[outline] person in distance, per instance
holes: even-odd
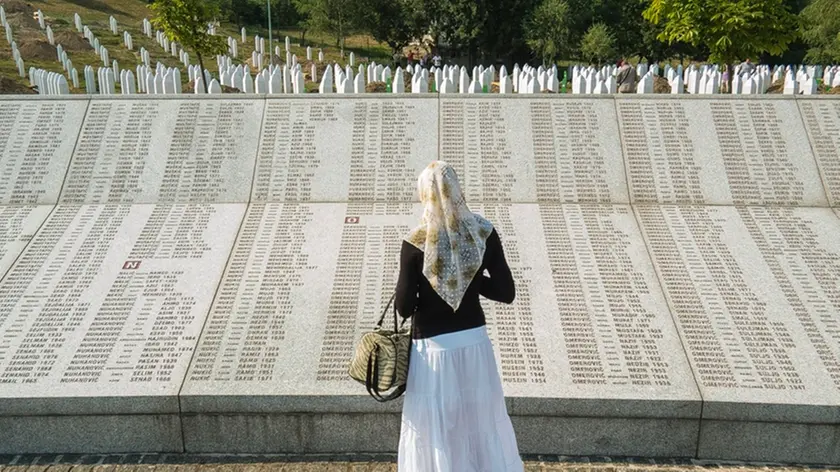
[[[479,297],[510,304],[515,299],[515,287],[499,235],[490,222],[469,210],[461,190],[455,170],[444,162],[435,160],[424,170],[418,180],[418,191],[424,210],[420,226],[410,232],[402,244],[396,306],[402,318],[412,317],[412,345],[402,419],[398,458],[398,472],[522,472],[523,468],[513,428],[505,405],[501,382]]]

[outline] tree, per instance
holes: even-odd
[[[483,3],[475,0],[420,0],[420,7],[426,16],[424,23],[436,46],[445,44],[451,53],[460,53],[465,50],[469,53],[471,61],[476,55],[481,36],[487,23],[487,16]]]
[[[588,60],[596,62],[600,65],[605,59],[613,58],[615,54],[614,39],[607,26],[602,23],[598,23],[591,26],[583,36],[580,47],[582,56]]]
[[[836,0],[815,0],[802,11],[802,35],[808,47],[806,60],[813,63],[835,63],[840,62],[840,3]]]
[[[170,40],[178,43],[184,48],[192,50],[198,59],[202,74],[205,69],[202,57],[223,54],[228,50],[225,40],[220,36],[211,35],[207,31],[207,24],[216,20],[219,15],[219,5],[213,1],[203,0],[156,0],[150,7],[154,14],[152,21],[153,25],[163,31]]]
[[[299,13],[305,17],[305,25],[307,29],[311,29],[329,34],[336,39],[336,47],[340,47],[343,55],[346,38],[355,27],[353,2],[345,0],[293,0]]]
[[[483,63],[505,60],[509,63],[530,60],[533,56],[532,51],[526,41],[527,30],[525,28],[526,21],[541,0],[478,0],[479,10],[485,19],[479,34],[478,43],[481,52],[480,57]]]
[[[256,0],[219,0],[219,8],[228,20],[234,22],[238,28],[251,25],[256,24],[262,16],[262,9],[260,6],[261,3]]]
[[[789,11],[789,2],[785,0],[648,0],[650,3],[643,16],[653,23],[664,26],[658,38],[671,44],[680,41],[696,46],[708,48],[710,52],[709,61],[731,64],[734,60],[755,57],[761,53],[766,52],[776,55],[783,53],[797,36],[798,18]]]
[[[356,5],[357,11],[358,25],[376,40],[388,44],[394,53],[400,51],[414,39],[423,33],[422,20],[413,0],[359,0]]]
[[[565,0],[543,0],[543,2],[534,9],[531,15],[526,21],[524,27],[526,42],[533,52],[540,57],[544,65],[552,63],[568,54],[570,49],[569,7]]]

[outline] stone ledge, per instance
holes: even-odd
[[[169,414],[177,415],[179,411],[178,398],[174,395],[167,395],[145,396],[90,396],[23,398],[3,397],[0,403],[0,418],[11,416],[23,417],[36,416],[56,416],[75,415],[79,416],[98,415],[144,415]]]
[[[0,417],[0,454],[25,453],[54,453],[80,451],[95,453],[112,453],[136,451],[163,452],[183,452],[180,417],[173,415],[102,415],[100,416],[50,416]]]
[[[704,459],[759,461],[768,461],[792,463],[840,464],[840,425],[821,425],[784,423],[716,421],[704,420],[701,425],[697,458]]]
[[[840,426],[840,405],[773,404],[761,403],[710,401],[703,401],[702,420],[717,420],[751,422],[788,423],[821,424],[836,425]]]

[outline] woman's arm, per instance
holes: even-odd
[[[486,268],[490,275],[490,277],[482,275],[482,282],[480,290],[481,295],[491,300],[509,304],[513,302],[515,298],[515,286],[511,271],[505,258],[504,252],[500,238],[495,229],[488,238],[486,246],[486,257],[487,261]]]
[[[414,314],[417,306],[419,287],[419,276],[420,270],[416,267],[417,263],[417,252],[420,251],[407,242],[403,241],[400,257],[400,269],[396,292],[395,305],[400,315],[404,318],[408,318]]]

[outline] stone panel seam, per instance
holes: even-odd
[[[840,204],[840,202],[832,202],[832,195],[826,179],[824,175],[813,143],[812,136],[806,123],[803,115],[801,105],[803,101],[796,99],[794,99],[798,116],[805,132],[805,136],[808,142],[812,157],[818,173],[825,195],[828,207],[831,207],[836,204]]]
[[[684,353],[686,361],[694,379],[694,383],[697,393],[700,398],[700,414],[698,418],[698,430],[696,444],[695,457],[698,457],[703,415],[704,401],[697,376],[688,351],[686,348],[684,340],[679,330],[672,306],[666,294],[662,277],[653,257],[649,242],[638,214],[633,204],[631,204],[631,209],[646,250],[650,262],[654,270],[658,284],[668,310],[671,320]],[[658,207],[661,205],[651,205]]]
[[[88,99],[86,104],[85,111],[82,117],[82,121],[79,127],[72,151],[67,163],[67,167],[65,170],[65,174],[58,193],[55,204],[56,206],[60,203],[63,192],[75,155],[76,150],[80,141],[82,132],[87,121],[88,114],[90,110],[91,99]]]
[[[189,373],[192,363],[199,348],[199,344],[201,340],[204,330],[212,312],[222,284],[225,278],[232,256],[235,251],[242,229],[250,208],[250,204],[237,204],[245,206],[240,222],[237,228],[236,236],[231,246],[211,301],[199,334],[196,339],[194,349],[193,349],[178,390],[176,400],[178,407],[178,422],[180,426],[180,430],[182,442],[182,451],[186,453],[186,444],[184,428],[184,416],[181,395]]]
[[[257,170],[259,167],[258,162],[261,152],[260,152],[263,142],[263,134],[269,102],[266,97],[262,99],[263,107],[263,114],[260,123],[260,129],[258,135],[258,140],[255,152],[254,165],[252,173],[252,178],[249,190],[247,204],[248,202],[249,208],[252,200],[255,182],[257,174]]]
[[[614,115],[617,128],[617,134],[619,142],[619,146],[621,151],[623,170],[624,170],[625,182],[627,194],[627,203],[632,206],[633,202],[631,194],[629,174],[628,173],[628,162],[625,153],[622,130],[618,116],[619,111],[618,108],[618,102],[614,96],[611,101],[612,101],[614,111]]]
[[[187,379],[188,374],[197,350],[204,330],[211,313],[228,268],[232,255],[235,250],[241,230],[250,208],[255,178],[256,178],[257,163],[260,153],[260,146],[262,143],[262,136],[268,105],[268,100],[264,97],[256,102],[263,102],[263,114],[260,123],[260,129],[258,135],[258,141],[253,162],[252,178],[248,194],[248,201],[244,204],[245,208],[242,215],[233,243],[230,249],[219,279],[218,283],[200,331],[196,339],[196,343],[191,355],[178,390],[176,401],[178,406],[178,420],[182,442],[181,447],[184,452],[186,451],[186,445],[183,416],[183,410],[181,398],[181,394]]]
[[[57,208],[58,204],[54,204],[50,210],[46,217],[41,223],[33,234],[32,238],[29,239],[23,249],[19,252],[6,271],[0,274],[0,285],[5,278],[6,274],[7,275],[11,272],[20,258],[26,251],[31,244],[33,240],[37,237],[41,230],[49,219],[50,219]],[[36,205],[36,209],[39,205]]]

